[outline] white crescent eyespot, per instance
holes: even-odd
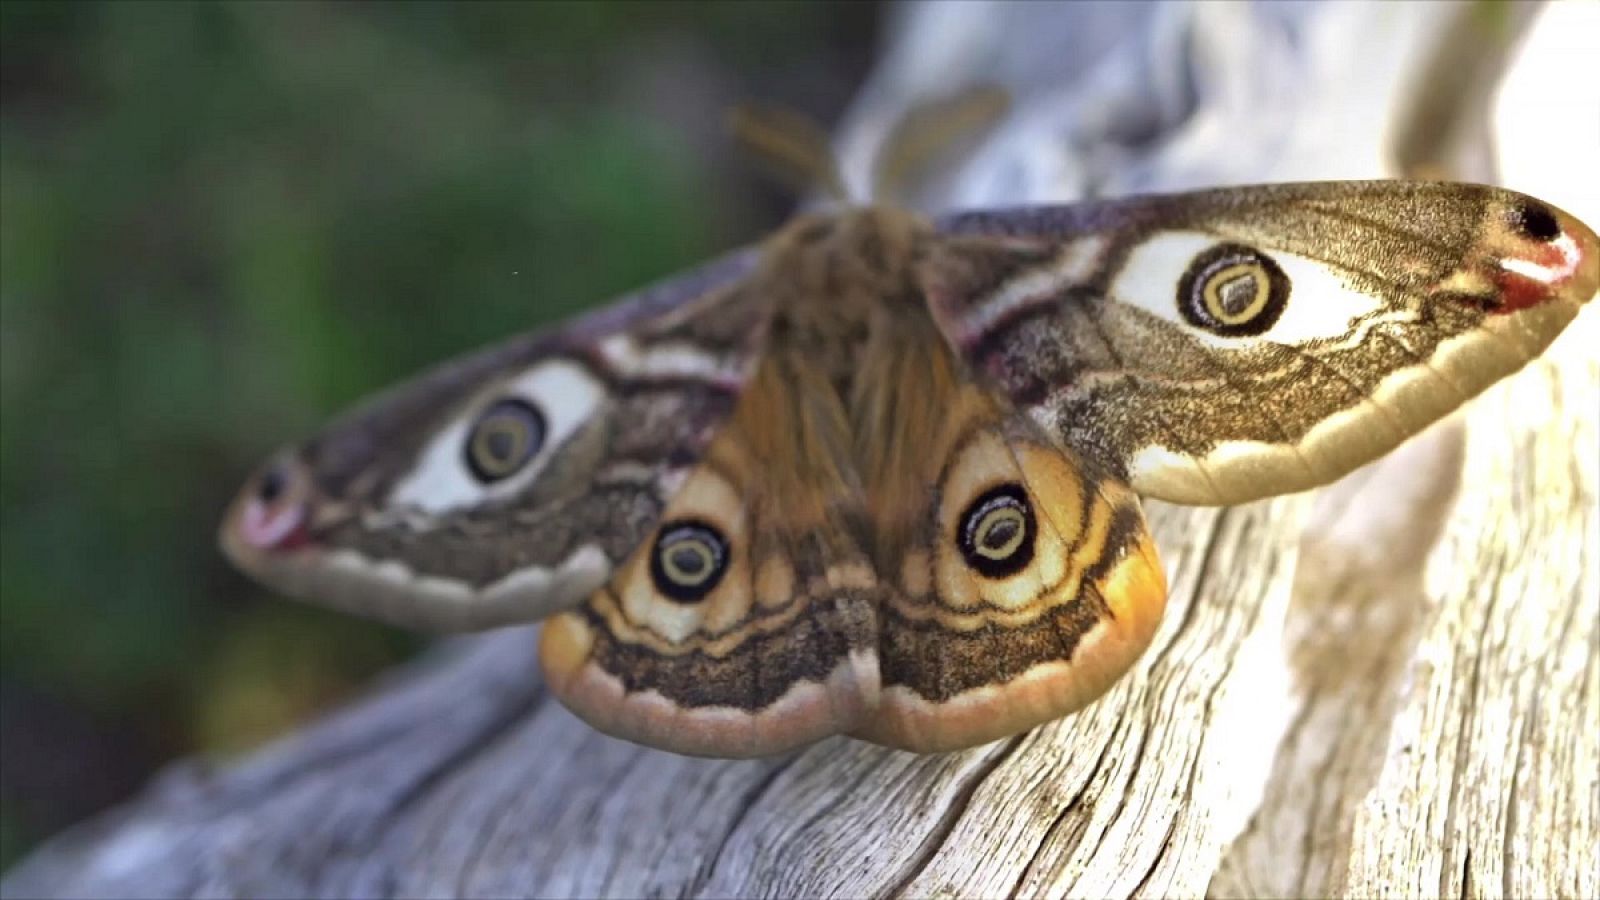
[[[553,452],[606,401],[607,391],[602,383],[577,363],[565,360],[546,361],[504,381],[479,396],[423,449],[411,471],[397,481],[388,499],[394,506],[437,514],[482,502],[486,499],[512,495],[524,488],[542,469]],[[488,405],[507,397],[519,398],[534,407],[544,418],[546,429],[543,443],[523,470],[503,480],[486,485],[473,475],[466,462],[464,447],[475,420]]]
[[[1193,261],[1212,247],[1229,241],[1214,234],[1187,231],[1158,233],[1136,246],[1110,284],[1110,296],[1180,327],[1196,341],[1216,349],[1233,350],[1263,341],[1292,345],[1313,341],[1343,338],[1351,333],[1359,319],[1382,310],[1381,300],[1348,287],[1334,270],[1317,260],[1274,249],[1258,251],[1276,263],[1289,280],[1289,297],[1281,315],[1264,333],[1236,337],[1216,334],[1188,323],[1179,309],[1178,286]]]

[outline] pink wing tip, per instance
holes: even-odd
[[[1600,284],[1600,240],[1592,230],[1569,214],[1529,197],[1515,195],[1504,215],[1506,228],[1496,246],[1497,256],[1492,277],[1499,289],[1500,303],[1491,311],[1497,314],[1509,314],[1553,300],[1575,303],[1588,302]]]
[[[221,526],[220,542],[230,558],[247,570],[255,570],[267,557],[300,549],[310,543],[309,526],[312,495],[309,476],[295,460],[279,459],[251,479],[233,502]]]

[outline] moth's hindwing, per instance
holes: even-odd
[[[551,689],[572,709],[600,730],[677,752],[717,756],[754,756],[776,752],[851,728],[877,703],[876,614],[882,589],[848,519],[860,495],[847,458],[832,452],[850,446],[837,403],[800,360],[781,358],[765,361],[737,412],[646,539],[612,581],[576,609],[556,616],[545,625],[540,656]]]
[[[480,628],[541,617],[578,601],[601,583],[650,529],[731,410],[759,355],[769,306],[740,288],[756,257],[744,251],[556,331],[523,337],[444,366],[396,389],[335,423],[316,438],[278,454],[240,493],[223,524],[219,541],[243,569],[286,592],[400,624],[436,629]]]
[[[877,742],[922,751],[957,749],[1014,734],[1077,710],[1099,697],[1136,662],[1154,635],[1167,600],[1165,577],[1137,499],[1126,484],[1047,440],[1029,420],[1004,410],[976,386],[965,384],[952,404],[941,406],[947,422],[922,469],[932,487],[902,545],[892,550],[892,590],[886,590],[879,628],[882,695],[877,713],[857,727],[856,734]],[[900,463],[915,471],[916,457]]]
[[[970,214],[943,224],[954,238],[929,257],[922,276],[934,318],[970,365],[1057,440],[1127,476],[1141,494],[1187,503],[1233,503],[1324,484],[1385,452],[1539,353],[1595,292],[1600,273],[1596,234],[1562,211],[1510,191],[1460,184],[1370,182],[1239,188],[1054,209]]]

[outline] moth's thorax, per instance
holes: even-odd
[[[775,303],[765,357],[738,410],[739,428],[766,457],[789,462],[771,466],[764,492],[773,503],[793,509],[783,520],[812,524],[825,514],[816,506],[819,497],[847,498],[860,517],[857,536],[877,563],[897,557],[912,540],[928,484],[939,478],[939,461],[962,432],[994,422],[1000,414],[992,398],[961,386],[970,381],[929,312],[918,271],[926,255],[938,246],[929,224],[905,211],[873,206],[836,215],[802,218],[774,238],[758,278]],[[787,487],[787,472],[804,472],[804,482]]]
[[[867,207],[838,214],[801,217],[768,242],[766,260],[754,279],[757,289],[772,300],[772,316],[767,347],[772,354],[793,353],[825,373],[843,395],[848,393],[873,332],[892,327],[898,318],[908,313],[926,316],[915,276],[916,261],[933,234],[930,225],[912,214],[887,207]]]

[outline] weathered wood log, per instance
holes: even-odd
[[[1148,505],[1172,586],[1168,617],[1144,662],[1101,701],[1069,719],[965,753],[919,756],[836,738],[782,758],[747,761],[690,760],[597,735],[553,702],[539,681],[533,627],[457,640],[381,684],[364,700],[235,764],[176,766],[128,806],[63,835],[17,867],[0,887],[5,895],[411,896],[1322,895],[1600,896],[1600,360],[1600,316],[1588,310],[1542,359],[1390,457],[1325,491],[1219,511]],[[948,201],[1063,200],[1082,193],[1299,176],[1366,176],[1421,162],[1448,168],[1474,156],[1421,140],[1394,161],[1387,135],[1407,79],[1460,18],[1436,21],[1441,6],[1281,8],[1263,14],[1226,6],[1118,8],[915,8],[845,132],[846,162],[858,169],[875,128],[941,78],[1004,74],[1023,99],[1018,123],[939,189]],[[1291,104],[1258,78],[1294,46],[1302,82]],[[1343,146],[1340,157],[1303,135],[1305,97],[1321,97],[1322,140]],[[918,75],[919,59],[951,41],[952,69]],[[1062,75],[1050,47],[1086,57]],[[1143,138],[1111,142],[1133,115]]]

